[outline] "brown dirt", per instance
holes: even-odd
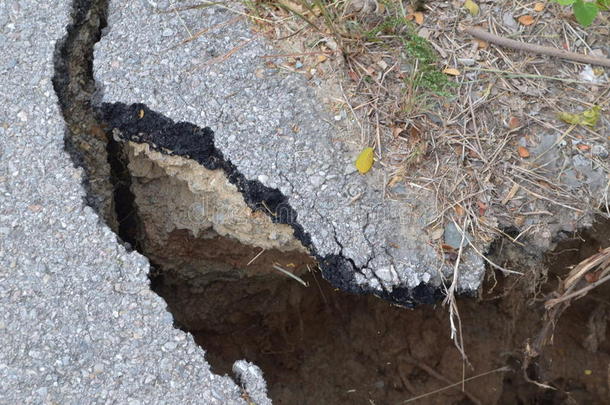
[[[511,264],[528,273],[518,280],[496,273],[485,282],[480,300],[464,297],[458,301],[464,334],[464,343],[470,365],[465,365],[449,337],[449,320],[446,307],[423,307],[412,310],[394,307],[372,296],[356,296],[332,290],[317,274],[309,272],[304,278],[311,285],[306,289],[293,280],[274,276],[254,277],[235,282],[220,281],[195,288],[169,273],[154,283],[157,292],[166,299],[179,325],[194,334],[197,341],[207,350],[206,356],[216,373],[229,373],[234,360],[244,358],[254,362],[262,368],[269,385],[269,393],[275,404],[397,404],[414,397],[437,390],[467,378],[504,367],[511,370],[497,371],[465,382],[463,393],[460,385],[415,401],[419,404],[532,404],[603,403],[609,394],[608,375],[610,360],[610,347],[606,326],[608,288],[600,288],[572,305],[563,315],[556,328],[554,343],[526,370],[529,378],[552,385],[557,390],[545,390],[527,381],[521,365],[527,340],[535,338],[542,325],[543,295],[555,289],[558,277],[566,273],[568,268],[607,244],[610,236],[610,222],[575,237],[569,237],[535,269],[535,259],[510,246],[496,247],[495,258],[510,258]],[[541,266],[548,266],[548,281],[534,290],[530,275],[539,275]]]

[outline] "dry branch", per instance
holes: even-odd
[[[500,46],[520,51],[544,55],[599,66],[610,67],[610,59],[607,58],[581,54],[551,47],[526,43],[503,37],[490,33],[480,28],[474,27],[468,27],[463,31],[479,39]]]

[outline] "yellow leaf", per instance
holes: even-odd
[[[529,15],[524,15],[520,17],[519,16],[518,20],[522,25],[527,26],[532,25],[535,21],[533,17]]]
[[[361,174],[365,174],[370,170],[373,165],[374,149],[370,147],[367,147],[360,153],[355,162],[355,165],[357,169]]]
[[[595,106],[590,109],[585,111],[582,113],[583,119],[583,120],[582,124],[590,127],[594,127],[599,119],[600,117],[601,106]]]
[[[444,73],[451,76],[458,76],[460,75],[460,71],[458,69],[454,68],[446,68],[443,70],[443,74]]]
[[[479,8],[479,7],[474,1],[470,0],[466,0],[463,5],[469,12],[472,16],[474,16],[478,15],[480,9]]]
[[[539,12],[543,11],[545,8],[545,4],[541,2],[537,2],[539,3],[535,3],[534,7],[534,11]]]
[[[580,123],[582,118],[579,114],[576,114],[564,112],[560,112],[558,115],[559,119],[569,124],[571,124],[576,125]]]
[[[599,106],[595,106],[590,109],[585,111],[580,114],[576,114],[572,113],[562,112],[558,114],[559,119],[569,124],[576,125],[582,125],[591,127],[595,126],[600,117],[601,107]]]

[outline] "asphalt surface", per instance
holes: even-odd
[[[264,57],[278,52],[253,31],[235,3],[174,11],[169,2],[110,2],[106,33],[95,46],[94,73],[104,103],[141,103],[175,121],[186,121],[201,127],[208,126],[215,132],[215,145],[247,180],[257,180],[265,186],[279,189],[298,215],[298,223],[310,237],[317,257],[334,257],[333,264],[348,263],[353,274],[343,274],[364,290],[382,292],[413,289],[423,283],[438,287],[441,281],[438,269],[443,265],[425,230],[433,215],[434,195],[418,189],[403,189],[401,201],[391,201],[383,198],[386,181],[382,170],[375,167],[365,176],[358,174],[353,163],[358,152],[347,143],[335,141],[341,137],[333,119],[302,76],[266,66]],[[484,269],[483,260],[467,247],[462,257],[459,285],[460,290],[474,291],[478,288]],[[449,274],[452,269],[445,266],[443,270]],[[282,59],[273,58],[277,65]]]
[[[71,5],[69,1],[47,2],[23,0],[0,2],[0,72],[2,77],[0,91],[0,404],[54,403],[69,404],[98,403],[138,404],[158,403],[179,404],[244,404],[240,388],[228,377],[214,375],[205,360],[203,350],[193,342],[192,337],[174,328],[164,302],[150,290],[147,275],[149,270],[147,260],[139,254],[126,252],[115,236],[83,202],[82,171],[75,168],[63,149],[64,126],[51,82],[55,45],[64,35]],[[237,373],[258,391],[253,394],[265,404],[264,385],[254,367],[241,364]]]

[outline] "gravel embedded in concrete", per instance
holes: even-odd
[[[0,87],[0,257],[0,403],[12,404],[47,403],[76,404],[84,403],[157,404],[244,404],[240,389],[230,378],[214,375],[205,360],[203,351],[193,341],[192,337],[174,328],[165,303],[149,289],[147,259],[136,253],[128,253],[94,212],[83,204],[82,171],[75,168],[64,150],[64,125],[51,82],[55,45],[65,34],[71,6],[70,1],[48,2],[23,0],[0,3],[0,41],[4,46],[0,59],[0,72],[4,79]]]

